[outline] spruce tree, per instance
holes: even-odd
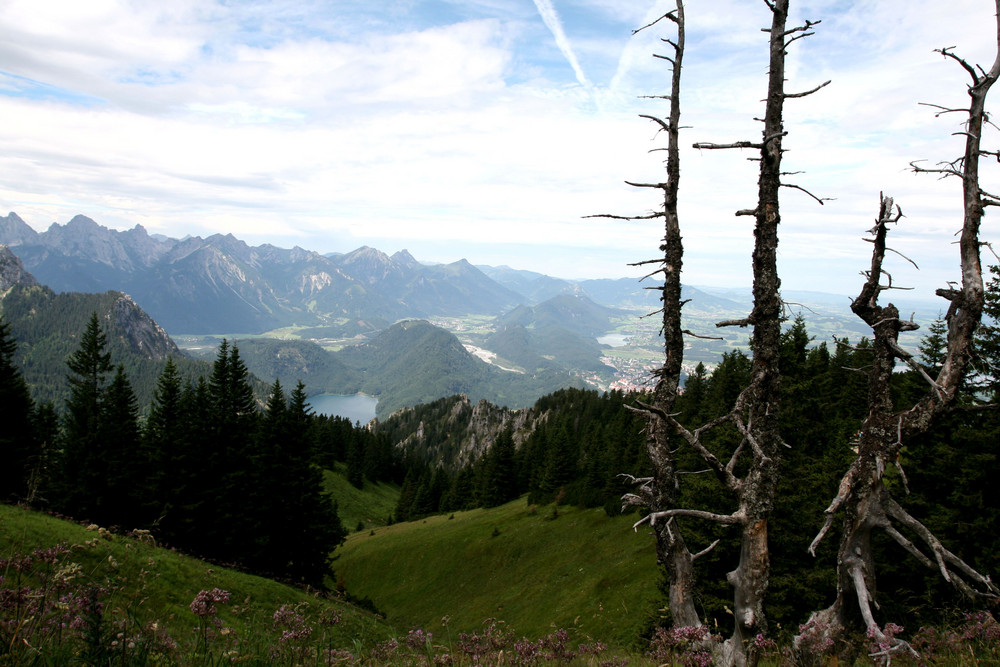
[[[275,535],[275,545],[282,553],[283,573],[295,580],[319,586],[329,570],[329,559],[332,551],[346,539],[346,531],[338,514],[338,506],[335,500],[323,489],[323,471],[313,461],[311,444],[308,439],[311,416],[306,400],[305,387],[300,380],[290,396],[285,413],[285,426],[277,453],[276,474],[284,485],[279,491],[283,500],[283,521]]]
[[[185,416],[182,412],[183,386],[174,358],[168,358],[158,379],[142,436],[143,450],[149,463],[149,482],[150,492],[144,499],[144,505],[155,521],[176,506],[179,494],[178,486],[182,484],[189,470],[183,430]]]
[[[985,286],[983,318],[976,337],[976,349],[978,360],[977,374],[975,379],[978,387],[982,389],[989,400],[994,403],[1000,402],[1000,266],[994,264],[988,268],[992,276]]]
[[[209,397],[209,421],[203,426],[210,437],[204,455],[209,475],[208,497],[204,499],[205,506],[199,511],[198,527],[204,536],[207,553],[216,557],[240,561],[256,549],[255,519],[247,506],[256,489],[257,477],[255,469],[257,462],[252,452],[254,433],[257,421],[257,408],[249,378],[249,373],[236,348],[223,339],[208,383]]]
[[[483,475],[480,493],[480,503],[485,507],[495,507],[514,499],[519,495],[518,490],[515,466],[515,450],[512,432],[510,428],[506,428],[500,433],[483,460]]]
[[[106,387],[106,378],[112,368],[106,337],[100,326],[97,315],[94,311],[81,337],[79,347],[67,360],[70,393],[63,421],[63,434],[57,486],[57,505],[64,513],[79,519],[90,518],[102,506],[107,470],[100,452],[99,430],[101,417],[101,405]]]
[[[100,522],[129,529],[146,527],[152,518],[143,514],[144,497],[148,490],[150,468],[145,452],[141,452],[137,401],[123,366],[119,365],[102,401],[97,443],[105,471],[103,490],[93,518]]]
[[[26,382],[14,362],[16,343],[10,335],[10,325],[0,319],[0,425],[0,459],[4,462],[0,470],[0,501],[16,501],[28,497],[28,481],[41,451],[33,429],[34,405]]]

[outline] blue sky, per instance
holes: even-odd
[[[568,278],[639,276],[626,264],[655,256],[661,230],[653,223],[584,219],[592,213],[641,214],[656,206],[656,197],[622,182],[659,180],[663,172],[655,128],[637,115],[666,113],[662,103],[639,96],[662,94],[670,73],[649,55],[669,32],[649,30],[633,38],[630,31],[667,11],[667,2],[607,0],[230,0],[114,1],[4,0],[0,13],[0,210],[16,212],[39,231],[81,213],[118,230],[141,224],[151,232],[175,236],[232,233],[251,243],[343,252],[367,244],[391,253],[404,248],[423,261],[502,264]],[[988,68],[996,43],[993,3],[986,0],[821,0],[792,3],[795,21],[820,20],[815,36],[790,47],[788,90],[806,90],[831,79],[824,91],[786,104],[786,163],[793,182],[830,201],[822,206],[794,189],[784,193],[780,267],[785,288],[855,294],[870,246],[861,240],[876,214],[880,190],[896,197],[906,215],[890,243],[921,266],[919,273],[902,259],[891,268],[895,282],[925,294],[959,277],[953,235],[962,221],[960,184],[908,172],[911,159],[952,160],[962,149],[956,116],[937,117],[920,101],[957,107],[965,101],[965,74],[932,50],[946,45]],[[689,2],[682,145],[758,138],[765,78],[767,7],[758,0]],[[748,220],[732,214],[754,205],[757,173],[748,153],[684,150],[680,208],[686,248],[684,282],[701,285],[749,285],[752,235]],[[996,193],[998,169],[984,168],[983,186]],[[983,236],[995,241],[998,227],[988,215]]]

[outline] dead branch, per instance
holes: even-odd
[[[832,82],[828,80],[821,84],[810,90],[804,92],[798,93],[787,93],[783,96],[787,99],[794,98],[799,98],[807,96],[812,94],[820,90]]]
[[[643,188],[665,189],[670,185],[667,183],[638,183],[629,181],[625,181],[626,184],[634,187]],[[662,217],[661,215],[656,217]]]
[[[695,518],[725,525],[736,525],[744,522],[745,518],[739,511],[732,514],[726,515],[700,510],[685,509],[680,508],[654,512],[647,515],[638,521],[633,525],[633,529],[637,530],[639,526],[648,523],[653,527],[657,520],[665,518],[686,517]]]
[[[744,328],[749,325],[753,323],[752,316],[746,318],[735,320],[726,320],[716,323],[716,327],[719,328],[731,326],[738,326]]]
[[[670,127],[668,123],[662,119],[658,117],[650,115],[644,114],[639,114],[639,117],[650,120],[658,124],[663,132],[670,132]]]
[[[655,212],[653,213],[644,215],[626,216],[611,214],[594,214],[585,216],[581,216],[585,219],[592,218],[599,218],[629,221],[640,220],[649,220],[663,217],[663,213]]]
[[[793,184],[782,183],[780,187],[786,187],[796,189],[803,192],[818,202],[820,205],[824,205],[824,201],[833,201],[833,198],[821,198],[804,188],[800,186]]]
[[[644,30],[653,26],[665,19],[670,20],[677,23],[678,21],[676,10],[673,10],[645,25],[632,31],[633,36]]]
[[[924,542],[934,555],[934,562],[937,566],[943,578],[964,593],[993,598],[1000,596],[1000,590],[988,577],[981,574],[952,552],[946,549],[943,545],[929,529],[908,513],[894,500],[889,498],[885,507],[887,514],[911,530]],[[960,573],[972,582],[981,586],[986,590],[976,590],[960,579],[953,577],[954,573]],[[957,572],[953,572],[947,565],[954,567]]]
[[[947,113],[961,112],[968,113],[969,109],[965,108],[950,108],[935,104],[921,102],[917,104],[934,108],[942,110],[935,114],[935,117],[939,117],[944,114]]]
[[[892,252],[901,257],[907,261],[911,264],[917,269],[919,270],[919,266],[911,259],[905,255],[898,251],[892,248],[887,247],[886,250]],[[896,288],[899,289],[905,289],[903,288]]]
[[[975,85],[979,82],[980,78],[978,73],[975,68],[970,65],[967,61],[951,52],[950,49],[956,48],[952,46],[939,49],[935,49],[935,52],[941,53],[943,57],[951,59],[960,64],[969,74]]]
[[[693,144],[693,148],[700,150],[712,150],[735,149],[742,149],[749,148],[759,150],[763,148],[763,144],[746,141],[739,141],[728,144],[718,144],[707,142],[700,142]]]
[[[939,173],[948,176],[955,176],[961,178],[962,176],[962,172],[952,167],[946,168],[926,168],[918,165],[919,160],[910,162],[910,165],[914,173]]]
[[[721,542],[718,538],[709,545],[709,546],[702,550],[692,555],[692,560],[696,560],[709,553]]]
[[[687,329],[683,329],[682,333],[696,338],[710,340],[725,340],[725,337],[709,336],[697,334]]]

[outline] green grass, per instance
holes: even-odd
[[[221,589],[230,592],[230,604],[220,605],[218,617],[231,632],[225,635],[226,647],[246,655],[254,652],[265,655],[281,634],[272,621],[272,614],[283,605],[298,609],[312,623],[324,615],[339,614],[340,623],[322,628],[323,640],[332,646],[356,648],[356,641],[370,646],[396,634],[382,619],[345,602],[260,577],[213,565],[133,538],[101,532],[23,508],[0,504],[0,561],[14,557],[20,559],[38,549],[46,549],[62,543],[69,548],[54,564],[19,569],[13,564],[0,562],[4,589],[31,586],[50,596],[99,590],[105,625],[112,635],[118,629],[139,633],[153,624],[183,647],[196,646],[199,620],[189,606],[200,590]],[[80,651],[79,645],[64,638],[58,643],[46,638],[40,627],[24,624],[24,640],[10,644],[20,649],[27,645],[44,648],[50,657]],[[61,572],[75,573],[61,585]],[[5,606],[3,615],[17,614]]]
[[[339,515],[347,531],[354,531],[361,522],[366,529],[386,525],[388,518],[393,514],[398,501],[400,490],[398,486],[382,482],[373,483],[366,479],[362,489],[358,489],[346,480],[346,464],[338,464],[334,471],[324,470],[324,489],[337,500]]]
[[[632,532],[629,517],[609,518],[602,509],[559,508],[559,517],[552,519],[553,506],[532,509],[521,499],[492,510],[474,510],[376,529],[373,537],[367,532],[352,534],[338,552],[336,573],[352,595],[371,598],[392,624],[402,627],[420,627],[439,635],[480,630],[484,619],[495,618],[529,638],[539,638],[559,627],[574,631],[580,639],[593,638],[617,647],[637,646],[641,633],[660,620],[659,608],[663,605],[653,541],[646,531]],[[447,629],[442,619],[448,617]]]

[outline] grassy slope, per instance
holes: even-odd
[[[109,610],[124,610],[143,623],[159,620],[176,639],[190,637],[197,620],[188,607],[199,590],[218,587],[231,593],[231,604],[220,608],[219,616],[240,635],[260,635],[260,641],[268,641],[263,635],[272,633],[271,614],[282,605],[307,605],[311,616],[319,615],[324,609],[340,610],[343,621],[332,630],[332,638],[338,645],[351,647],[355,639],[368,643],[381,640],[395,634],[385,623],[368,613],[339,601],[319,598],[295,587],[221,567],[121,536],[107,540],[79,525],[18,507],[0,504],[0,559],[65,542],[72,550],[67,558],[81,565],[82,585],[113,586],[112,592],[101,599]],[[14,572],[0,572],[7,575],[8,585],[13,584]]]
[[[541,637],[557,628],[573,629],[580,638],[588,637],[621,647],[632,645],[647,626],[659,616],[657,608],[664,603],[657,586],[659,578],[652,541],[645,531],[632,532],[629,517],[609,518],[602,509],[559,508],[559,517],[552,521],[552,506],[530,510],[522,499],[493,510],[477,510],[376,529],[373,537],[367,532],[352,534],[338,553],[335,569],[351,594],[370,597],[391,622],[401,627],[421,627],[440,636],[478,630],[486,618],[497,618],[527,637]],[[449,616],[449,629],[443,628],[443,616]]]
[[[348,482],[346,476],[346,465],[338,463],[335,471],[324,470],[324,490],[330,493],[338,504],[338,513],[347,531],[355,531],[359,522],[365,525],[365,529],[386,524],[389,517],[394,513],[398,500],[400,491],[398,486],[381,482],[376,484],[365,479],[363,489],[358,489]]]

